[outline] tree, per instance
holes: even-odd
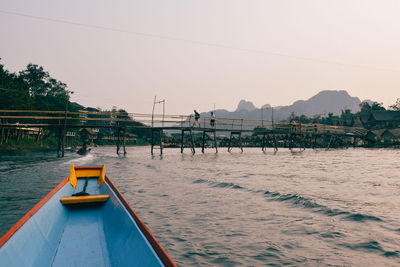
[[[28,90],[21,79],[15,74],[11,73],[4,69],[4,65],[0,64],[0,109],[29,109],[32,103],[31,99],[30,99]]]
[[[345,109],[343,112],[343,109],[340,117],[342,119],[348,119],[353,117],[354,115],[352,114],[350,109]]]
[[[334,117],[333,113],[328,113],[328,116],[326,117],[321,118],[320,123],[323,124],[329,125],[333,125],[335,124],[334,122],[339,120],[339,117],[335,115]]]
[[[387,110],[383,107],[383,103],[374,102],[371,107],[372,112],[373,111],[380,110]]]
[[[361,107],[360,113],[370,113],[372,111],[383,110],[387,110],[383,107],[383,103],[373,102],[371,106],[368,102],[364,102],[360,104],[360,109]]]
[[[20,72],[19,77],[23,82],[28,89],[30,96],[36,109],[43,110],[65,110],[69,103],[69,92],[67,89],[67,85],[51,77],[42,67],[31,63],[27,65],[26,70]]]
[[[396,103],[390,106],[389,105],[390,110],[396,111],[400,111],[400,98],[397,98]]]
[[[371,105],[367,102],[363,102],[359,105],[360,107],[360,113],[369,113],[371,110]]]

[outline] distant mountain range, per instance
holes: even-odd
[[[311,117],[315,115],[327,116],[329,112],[335,115],[341,115],[342,110],[349,109],[354,113],[360,110],[360,104],[361,102],[359,98],[350,96],[346,90],[326,90],[320,92],[307,100],[298,100],[291,105],[285,106],[274,107],[274,121],[278,121],[287,120],[293,112],[297,116],[304,115]],[[238,105],[236,111],[230,111],[223,109],[219,109],[215,112],[217,117],[226,118],[234,118],[258,120],[261,120],[261,107],[263,110],[263,120],[271,120],[272,112],[270,104],[266,104],[259,108],[255,107],[253,103],[245,100],[241,100]],[[209,112],[205,113],[202,113],[203,116],[209,116]]]

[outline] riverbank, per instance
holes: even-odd
[[[57,148],[57,142],[54,138],[50,138],[38,143],[38,142],[32,139],[21,139],[17,141],[18,140],[11,139],[7,141],[7,143],[3,142],[5,143],[0,144],[0,151],[11,151],[23,149],[30,150],[46,150],[53,149]]]

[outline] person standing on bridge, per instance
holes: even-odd
[[[200,125],[200,121],[199,123],[200,115],[196,110],[194,110],[195,118],[195,120],[193,124],[193,127],[197,125],[201,126]]]
[[[214,129],[215,125],[215,115],[213,111],[211,113],[210,123],[211,127],[213,127]]]

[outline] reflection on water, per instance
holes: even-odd
[[[272,149],[264,153],[257,149],[245,149],[244,153],[220,151],[217,155],[210,149],[204,154],[180,154],[178,149],[167,149],[164,156],[151,156],[147,147],[130,147],[126,157],[117,156],[114,148],[96,148],[89,154],[83,157],[72,153],[61,159],[57,159],[53,152],[21,152],[0,155],[0,235],[4,234],[9,228],[64,178],[68,175],[69,165],[96,165],[107,164],[107,173],[178,265],[253,265],[396,265],[400,263],[400,214],[397,210],[400,204],[399,150],[375,150],[357,149],[322,151],[307,150],[301,153],[292,153],[288,150],[281,150],[275,154]]]

